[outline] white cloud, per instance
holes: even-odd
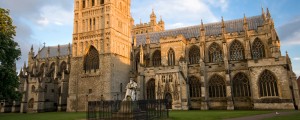
[[[300,45],[300,29],[299,31],[295,31],[292,33],[290,33],[290,36],[286,37],[284,41],[282,41],[282,44],[285,45]]]
[[[297,57],[293,58],[293,60],[298,61],[300,61],[300,57]]]
[[[223,12],[227,10],[229,2],[228,0],[206,0],[209,4],[215,7],[217,7],[221,8],[221,9]]]
[[[73,11],[67,11],[59,6],[45,6],[41,9],[41,13],[40,13],[42,17],[36,22],[40,25],[46,25],[53,24],[61,26],[62,25],[71,25],[73,20]]]
[[[228,7],[228,0],[184,0],[186,1],[178,0],[152,0],[150,3],[150,0],[146,0],[145,5],[138,6],[132,9],[132,14],[135,19],[137,24],[137,22],[139,17],[142,17],[143,21],[144,22],[146,18],[148,23],[149,16],[152,8],[155,10],[157,17],[162,16],[163,20],[165,20],[166,25],[166,29],[168,29],[182,27],[193,25],[200,24],[201,19],[203,19],[204,23],[207,23],[220,21],[221,17],[216,17],[212,10],[212,9],[219,8],[225,11]],[[146,13],[147,15],[144,14]]]
[[[43,17],[37,21],[38,24],[43,26],[47,26],[49,24],[49,20],[47,18]]]

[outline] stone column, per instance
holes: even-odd
[[[208,107],[208,99],[209,99],[208,95],[207,91],[208,92],[206,89],[207,83],[207,81],[205,81],[207,77],[205,69],[205,64],[201,58],[200,63],[200,72],[201,78],[200,76],[201,88],[201,110],[206,110],[210,109]]]
[[[234,106],[232,94],[231,82],[230,73],[227,73],[226,76],[225,80],[226,90],[227,104],[227,110],[234,110]]]

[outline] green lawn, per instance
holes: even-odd
[[[170,119],[173,120],[218,120],[226,118],[233,118],[238,117],[255,115],[259,114],[263,114],[273,112],[271,111],[170,111]],[[75,113],[55,112],[52,112],[48,113],[37,113],[39,114],[33,113],[22,114],[20,113],[0,113],[0,120],[76,120],[83,119],[87,116],[86,115],[85,113]],[[293,117],[300,117],[300,114],[298,114]]]
[[[174,111],[170,112],[170,118],[173,120],[208,120],[220,120],[228,118],[233,118],[247,116],[262,114],[264,114],[272,112],[273,111],[216,111],[210,110],[212,111]]]
[[[48,113],[29,113],[25,114],[19,113],[1,113],[0,116],[0,120],[75,120],[84,119],[86,117],[86,113],[75,113],[57,112],[50,112]]]

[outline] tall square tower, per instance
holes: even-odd
[[[131,27],[130,0],[74,0],[74,28],[72,44],[73,48],[72,47],[71,69],[69,85],[69,94],[67,111],[85,111],[86,109],[87,101],[96,100],[106,100],[121,99],[123,89],[129,79],[130,65],[131,37]]]

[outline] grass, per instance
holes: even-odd
[[[247,116],[255,115],[260,114],[264,114],[274,112],[272,111],[222,111],[202,111],[196,110],[198,111],[170,111],[170,119],[173,120],[219,120],[227,118],[233,118]],[[79,113],[75,113],[55,112],[51,112],[47,113],[37,113],[39,114],[33,113],[22,114],[20,113],[0,113],[0,120],[78,120],[83,119],[86,117],[86,113],[83,112]],[[300,113],[296,114],[289,118],[300,118]],[[288,118],[287,118],[289,120],[293,120]]]
[[[173,120],[208,120],[219,120],[229,118],[235,118],[239,117],[255,115],[262,114],[270,113],[273,111],[237,111],[239,110],[233,111],[216,111],[210,110],[212,111],[174,111],[170,112],[170,118]]]
[[[280,116],[276,116],[271,118],[265,119],[263,120],[300,120],[300,112],[297,112],[293,113],[289,115]]]
[[[86,117],[86,113],[84,112],[75,113],[57,112],[50,112],[46,113],[29,113],[25,114],[19,113],[1,113],[0,116],[0,120],[75,120],[84,119]]]

